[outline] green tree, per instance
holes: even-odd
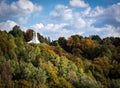
[[[91,79],[89,76],[83,75],[82,75],[80,79],[80,83],[78,85],[79,88],[103,88],[103,87],[100,83],[95,80]]]
[[[38,39],[41,43],[45,43],[50,44],[50,38],[49,37],[47,38],[43,37],[40,33],[37,33],[38,37]]]
[[[89,37],[91,38],[91,39],[99,43],[103,42],[102,41],[102,39],[98,36],[100,35],[93,35]]]
[[[3,88],[13,88],[13,84],[12,79],[13,69],[10,64],[10,63],[6,61],[7,62],[1,63],[0,64],[0,82],[1,80],[0,86]]]
[[[59,45],[64,49],[66,50],[67,46],[66,44],[67,42],[65,38],[64,37],[60,37],[58,40]]]
[[[111,88],[120,88],[120,79],[112,79],[111,82]]]
[[[24,35],[23,32],[20,27],[20,26],[15,25],[11,31],[9,33],[13,35],[15,37],[22,37],[23,39]]]
[[[15,51],[16,46],[14,37],[10,34],[5,33],[7,32],[0,31],[0,35],[1,33],[0,38],[0,48],[2,52],[3,55],[8,59],[17,59],[17,57]]]
[[[46,73],[41,67],[35,68],[37,67],[34,67],[32,63],[27,63],[21,62],[21,67],[20,65],[21,73],[21,78],[34,83],[37,84],[41,83],[42,84],[46,83],[47,75],[46,77]]]

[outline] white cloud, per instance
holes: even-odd
[[[41,23],[37,24],[36,24],[31,27],[32,29],[38,32],[44,36],[46,37],[50,37],[53,41],[54,40],[60,37],[61,36],[65,36],[66,37],[70,36],[70,34],[68,30],[67,31],[66,26],[69,24],[64,23],[58,24],[54,24],[50,23],[52,24],[47,24],[45,25]]]
[[[54,11],[51,11],[50,15],[54,18],[57,19],[61,19],[66,21],[67,20],[71,20],[73,18],[72,14],[72,10],[66,6],[62,5],[58,5],[56,6]]]
[[[115,4],[109,8],[108,7],[107,12],[108,14],[112,13],[114,15],[112,16],[116,18],[114,19],[118,22],[120,22],[120,8],[119,10],[120,6],[120,3],[116,3],[118,4]]]
[[[44,25],[41,23],[37,24],[34,25],[30,27],[32,28],[32,29],[38,32],[41,31],[42,28],[44,28]]]
[[[90,18],[91,16],[91,19],[95,19],[96,21],[95,25],[98,25],[105,26],[106,24],[111,25],[115,27],[119,27],[120,25],[120,8],[119,10],[120,6],[118,2],[117,4],[115,4],[106,8],[100,7],[98,6],[92,11],[91,12],[89,15]]]
[[[76,26],[74,27],[78,29],[86,26],[86,24],[85,20],[80,17],[76,19],[73,23],[73,25]]]
[[[105,11],[106,10],[102,7],[99,6],[95,7],[90,13],[89,11],[89,16],[92,17],[98,16],[104,13]]]
[[[87,18],[86,15],[89,14],[90,9],[87,9],[82,12],[77,12],[73,14],[74,17],[70,25],[72,25],[71,28],[74,29],[79,30],[77,29],[82,29],[86,27],[90,27],[94,22],[95,24],[95,19]],[[84,16],[84,14],[85,14],[85,15]]]
[[[119,31],[120,29],[120,27],[115,28],[114,26],[110,25],[106,25],[104,29],[103,30],[104,35],[105,33],[104,37],[109,37],[113,36],[116,37],[120,37],[120,31],[118,33],[118,29]]]
[[[43,7],[42,6],[34,5],[34,11],[42,11]]]
[[[51,37],[51,39],[56,39],[60,37],[61,36],[68,37],[73,34],[79,34],[85,36],[93,35],[98,34],[96,35],[101,35],[101,37],[113,36],[117,37],[118,35],[120,38],[120,12],[119,7],[120,9],[120,3],[115,4],[106,8],[98,6],[94,8],[92,8],[88,5],[90,4],[85,3],[84,0],[70,0],[70,5],[68,6],[57,4],[54,10],[50,12],[50,16],[56,20],[52,20],[53,23],[49,23],[44,21],[40,21],[45,23],[46,24],[40,23],[38,23],[30,27],[31,28],[36,31],[42,34],[43,34],[43,36]],[[0,20],[1,18],[3,19],[8,17],[9,18],[13,18],[11,17],[18,18],[18,19],[21,24],[27,23],[31,15],[36,14],[33,12],[40,12],[42,9],[42,7],[34,4],[29,0],[18,0],[20,1],[12,2],[10,5],[4,2],[1,2],[0,5]],[[1,22],[0,25],[0,29],[3,30],[7,30],[7,31],[11,30],[13,26],[17,24],[14,21],[8,20],[5,22]],[[25,30],[28,28],[24,27],[23,30]],[[80,7],[80,8],[74,8],[72,7]],[[82,8],[82,10],[80,9],[81,8]]]
[[[89,7],[85,9],[82,13],[82,14],[86,16],[87,15],[89,15],[91,11],[91,7]]]
[[[25,15],[27,17],[28,16],[34,12],[39,11],[43,10],[42,9],[42,7],[40,6],[38,6],[34,4],[29,0],[19,0],[15,2],[13,2],[10,4],[8,4],[4,1],[3,0],[0,4],[0,17],[3,18],[10,18],[14,17],[19,18],[20,17],[24,17],[25,19]],[[21,23],[22,18],[20,20]]]
[[[19,0],[18,2],[14,2],[10,5],[10,9],[13,11],[18,12],[16,11],[24,13],[26,15],[30,14],[32,11],[33,13],[34,7],[33,3],[28,0]]]
[[[51,24],[53,23],[44,25],[43,23],[38,23],[40,24],[36,24],[30,27],[31,28],[34,30],[38,32],[44,36],[49,37],[51,37],[51,39],[58,39],[56,38],[60,37],[60,34],[62,36],[63,35],[64,37],[65,33],[69,32],[64,28],[68,25],[66,23],[58,24]]]
[[[22,16],[24,17],[19,17],[18,20],[20,24],[26,24],[29,19],[30,16]]]
[[[101,36],[102,38],[105,37],[112,36],[116,37],[120,37],[120,26],[117,27],[114,23],[109,24],[110,21],[115,22],[113,21],[118,22],[116,23],[120,24],[119,22],[120,16],[119,5],[117,4],[114,5],[107,8],[100,7],[98,6],[93,9],[89,7],[86,7],[85,10],[78,12],[74,12],[73,14],[73,10],[67,7],[68,6],[61,5],[57,5],[54,11],[50,13],[52,14],[51,15],[57,19],[59,18],[64,19],[63,22],[65,21],[65,19],[63,15],[64,11],[64,10],[68,9],[72,12],[68,14],[71,14],[71,19],[69,19],[70,23],[66,24],[67,23],[63,24],[64,23],[59,24],[48,24],[43,27],[40,32],[46,36],[50,36],[52,40],[53,39],[56,39],[60,37],[61,36],[63,36],[67,38],[68,37],[74,34],[79,34],[84,36],[97,35]],[[102,26],[101,27],[93,25],[95,24],[102,24]],[[114,21],[113,20],[114,18]]]
[[[64,23],[60,24],[47,24],[44,28],[44,30],[55,32],[61,31],[61,30],[65,28],[68,24]]]
[[[74,13],[75,8],[70,9],[72,8],[62,5],[57,5],[54,11],[51,12],[51,14],[58,22],[61,21],[57,19],[61,19],[59,18],[64,19],[65,19],[63,15],[65,15],[64,12],[64,10],[68,9],[72,12],[68,14],[70,14],[72,19],[69,19],[69,21],[67,25],[63,27],[56,29],[58,28],[56,28],[54,24],[49,24],[47,28],[50,30],[52,30],[51,33],[52,34],[53,31],[54,33],[58,34],[59,36],[58,32],[56,33],[56,30],[60,31],[59,32],[59,33],[64,30],[67,30],[67,33],[60,34],[66,36],[66,34],[70,35],[75,34],[79,34],[85,36],[96,35],[100,35],[102,37],[112,36],[117,37],[119,36],[120,38],[120,12],[119,7],[120,9],[120,4],[115,4],[106,8],[98,6],[94,8],[92,8],[82,0],[70,0],[71,4],[70,5],[74,7],[81,7],[77,4],[74,3],[82,2],[81,1],[85,3],[86,5],[81,6],[86,8],[84,9],[79,11],[75,11]],[[65,22],[65,20],[62,20],[62,22]],[[57,30],[59,29],[61,30]],[[52,36],[54,35],[52,35],[50,35]]]
[[[68,38],[71,34],[71,31],[69,31],[65,29],[61,29],[58,31],[46,31],[46,30],[39,32],[42,33],[44,36],[49,37],[53,40],[55,40],[59,38],[60,37],[64,37]]]
[[[76,7],[84,8],[90,6],[88,4],[83,1],[85,0],[70,0],[70,2],[69,2],[71,6]]]
[[[120,37],[120,32],[119,29],[120,31],[120,27],[117,27],[117,28],[111,25],[106,25],[102,27],[89,26],[89,27],[82,28],[85,29],[81,31],[83,32],[82,35],[84,36],[97,35],[98,35],[103,38],[108,37],[114,36],[115,37]],[[79,31],[80,31],[80,30],[79,29]],[[119,31],[119,32],[118,32],[118,31]]]
[[[8,33],[8,31],[12,30],[12,29],[16,24],[17,26],[17,23],[13,21],[9,20],[5,21],[7,22],[1,22],[0,25],[0,30],[6,30]]]

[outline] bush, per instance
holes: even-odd
[[[120,88],[120,79],[112,79],[111,82],[111,88]]]
[[[100,83],[95,80],[94,80],[89,77],[85,75],[82,75],[80,79],[80,81],[78,85],[79,88],[103,88],[103,87]]]

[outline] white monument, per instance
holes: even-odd
[[[40,43],[37,36],[37,32],[33,32],[33,39],[27,43],[33,43],[37,44]]]

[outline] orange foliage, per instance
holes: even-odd
[[[70,46],[74,45],[73,44],[73,38],[71,37],[69,37],[67,41],[67,45]]]
[[[99,66],[100,66],[103,71],[105,75],[108,75],[109,71],[111,67],[111,65],[107,62],[109,61],[107,61],[103,58],[97,57],[99,58],[95,58],[93,62],[95,64]]]

